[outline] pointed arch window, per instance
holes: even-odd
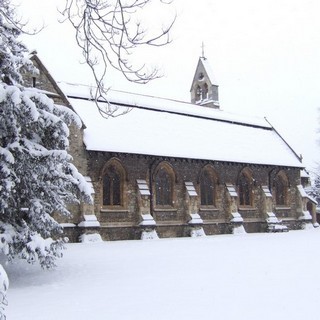
[[[208,86],[206,82],[203,86],[202,91],[202,100],[208,99]]]
[[[288,182],[286,178],[283,174],[278,174],[275,179],[274,182],[274,187],[275,199],[276,205],[283,206],[287,205],[288,201]]]
[[[124,205],[124,195],[123,197],[124,189],[124,174],[123,170],[120,165],[114,163],[109,165],[105,168],[104,173],[102,177],[102,205],[105,207],[110,207],[114,206],[118,207]]]
[[[213,174],[210,170],[206,169],[204,169],[201,174],[200,179],[200,202],[201,206],[214,206],[215,204],[216,192],[216,185],[215,178]]]
[[[239,205],[242,206],[252,206],[252,182],[250,178],[245,174],[243,173],[242,172],[239,178]]]
[[[161,167],[157,172],[156,174],[155,181],[155,195],[156,199],[155,200],[156,206],[172,206],[173,204],[173,177],[171,172],[165,167]]]
[[[195,98],[196,102],[201,100],[202,98],[202,90],[200,86],[198,85],[197,85],[195,93],[196,93],[195,96]]]

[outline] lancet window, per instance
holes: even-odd
[[[155,202],[157,206],[172,206],[173,204],[173,187],[174,179],[173,172],[166,167],[168,166],[161,166],[156,173],[155,180]]]
[[[114,161],[107,165],[103,172],[102,179],[102,205],[105,207],[120,206],[124,206],[124,191],[125,177],[124,170],[118,161]]]
[[[211,206],[215,205],[216,191],[216,180],[214,174],[210,169],[206,168],[201,172],[200,181],[200,204],[203,206]]]
[[[239,205],[242,206],[251,206],[252,204],[252,179],[247,175],[243,172],[240,175],[238,183],[239,189]]]

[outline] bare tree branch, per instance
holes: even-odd
[[[27,30],[27,27],[29,23],[29,21],[23,21],[22,17],[18,17],[16,13],[18,5],[12,6],[11,5],[11,1],[9,0],[2,0],[2,2],[0,8],[0,13],[2,17],[6,22],[9,26],[9,24],[15,28],[21,33],[29,35],[34,35],[38,34],[41,30],[43,30],[45,26],[43,24],[41,27],[37,27],[32,30],[33,31]]]
[[[153,34],[149,35],[147,31],[143,26],[139,19],[144,9],[155,0],[66,0],[66,4],[64,10],[60,11],[65,20],[69,21],[75,30],[75,36],[77,44],[81,48],[85,61],[90,68],[97,86],[93,96],[96,101],[102,100],[107,101],[106,95],[107,91],[104,87],[103,82],[107,72],[107,68],[110,66],[121,72],[128,81],[143,84],[160,77],[159,70],[155,68],[148,71],[145,64],[137,65],[132,63],[132,55],[137,47],[150,46],[163,46],[171,42],[169,33],[175,21],[175,16],[168,25],[162,28],[158,34]],[[111,116],[115,114],[108,103],[108,108],[99,106],[100,112],[105,116]],[[170,4],[173,0],[157,0],[163,4]]]

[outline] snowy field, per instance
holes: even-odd
[[[213,236],[204,238],[196,238],[165,239],[150,241],[126,241],[83,244],[68,244],[64,259],[59,259],[57,269],[50,271],[43,271],[37,266],[32,266],[19,262],[5,266],[11,281],[8,297],[9,305],[6,310],[8,320],[67,320],[97,319],[120,320],[177,320],[214,319],[225,320],[302,319],[319,320],[320,284],[318,277],[320,269],[320,230],[309,231],[293,231],[281,234],[258,234]]]

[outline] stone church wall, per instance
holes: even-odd
[[[207,235],[228,233],[232,232],[231,215],[231,204],[227,194],[226,184],[232,184],[237,190],[237,180],[241,171],[246,168],[252,172],[253,182],[252,190],[253,196],[252,207],[242,207],[238,205],[238,211],[243,219],[243,224],[247,232],[265,232],[267,227],[265,201],[262,186],[272,186],[269,181],[273,174],[282,169],[286,174],[289,181],[289,204],[282,208],[278,208],[273,204],[274,213],[292,228],[298,228],[297,196],[296,185],[299,184],[300,174],[299,169],[291,168],[280,168],[276,167],[196,160],[167,158],[127,154],[116,154],[105,152],[88,152],[88,173],[91,178],[95,192],[94,205],[94,212],[101,224],[100,232],[105,240],[138,239],[142,236],[139,226],[141,219],[137,200],[138,194],[136,179],[145,179],[151,191],[150,206],[150,212],[156,223],[156,229],[159,237],[182,237],[190,235],[190,230],[188,210],[186,203],[186,195],[185,182],[188,181],[193,183],[199,196],[200,193],[199,178],[201,171],[205,166],[210,165],[217,174],[216,197],[215,207],[206,208],[201,206],[198,195],[197,203],[198,212],[203,221],[203,229]],[[108,162],[115,159],[123,166],[126,173],[125,190],[125,207],[115,210],[102,208],[102,177],[104,168]],[[174,204],[172,208],[163,209],[155,207],[152,193],[153,187],[153,175],[158,165],[163,162],[168,163],[172,168],[175,174],[174,191]]]

